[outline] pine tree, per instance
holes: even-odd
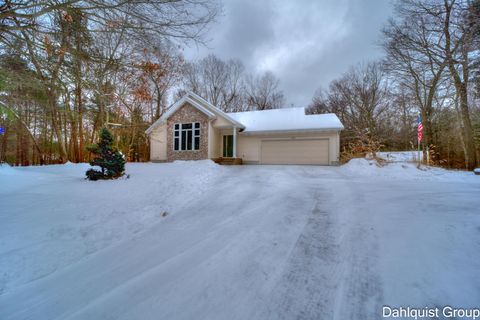
[[[87,179],[91,180],[108,179],[115,179],[122,176],[125,170],[125,160],[122,154],[113,147],[113,136],[107,128],[103,128],[100,133],[99,143],[88,147],[88,150],[97,156],[91,161],[89,165],[101,167],[101,171],[90,169],[86,172]]]

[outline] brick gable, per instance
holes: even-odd
[[[167,161],[182,160],[200,160],[208,158],[208,117],[203,113],[188,103],[186,103],[167,119]],[[193,122],[200,122],[200,146],[199,150],[174,151],[174,140],[173,138],[174,126],[177,123],[190,123]]]

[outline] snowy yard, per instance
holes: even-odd
[[[361,158],[341,167],[291,166],[218,166],[209,161],[126,165],[131,179],[91,182],[82,179],[87,165],[67,165],[19,168],[0,168],[0,319],[372,319],[381,318],[382,306],[438,306],[477,307],[480,300],[480,177],[471,173],[429,168],[419,171],[414,165],[400,162],[381,167]]]

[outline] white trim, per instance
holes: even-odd
[[[288,134],[293,133],[291,134],[300,133],[316,133],[339,132],[343,129],[335,128],[327,128],[323,129],[308,129],[286,130],[280,130],[250,131],[243,131],[239,133],[242,135],[260,135],[279,134]]]
[[[237,157],[237,136],[236,132],[237,128],[235,127],[233,127],[233,155],[232,153],[234,159],[235,158]]]
[[[217,115],[218,115],[224,118],[233,124],[243,129],[245,126],[231,118],[225,113],[211,104],[207,101],[192,92],[189,92],[176,102],[158,119],[144,132],[148,135],[159,125],[164,122],[181,107],[187,102],[197,109],[208,116],[209,120],[216,119]]]
[[[211,121],[208,121],[207,124],[207,156],[210,160],[212,157],[212,146],[210,142],[211,142],[211,134],[212,136],[211,127]]]
[[[190,151],[198,151],[200,150],[201,140],[201,123],[199,122],[186,122],[184,123],[174,123],[173,126],[172,135],[173,133],[172,140],[172,147],[173,151],[177,152]],[[191,130],[192,132],[192,140],[191,149],[183,149],[181,148],[182,144],[182,132],[183,130],[187,131]],[[175,138],[176,140],[175,133],[177,131],[179,132],[178,140],[179,144],[179,148],[177,151],[175,148]],[[199,148],[195,150],[195,138],[198,137],[199,139]],[[191,124],[193,128],[189,129],[184,129],[181,127],[185,124]],[[199,129],[195,128],[195,124],[199,123]],[[199,134],[195,135],[195,130],[199,130]],[[179,125],[179,129],[177,130],[175,128],[176,125]],[[189,144],[186,141],[185,145]]]
[[[157,126],[164,122],[181,107],[187,102],[200,111],[206,115],[210,119],[215,119],[216,115],[212,112],[200,104],[196,101],[192,99],[187,95],[185,95],[179,100],[175,103],[158,119],[145,131],[147,135],[151,133]]]
[[[231,117],[229,115],[213,105],[206,100],[201,97],[193,92],[189,92],[188,94],[195,99],[204,104],[212,109],[211,111],[221,116],[230,122],[234,125],[242,129],[245,129],[245,126]]]
[[[173,114],[181,107],[187,102],[189,103],[200,111],[207,115],[210,118],[215,118],[215,114],[200,104],[196,101],[192,99],[187,95],[188,96],[185,96],[174,104],[171,108],[168,109],[162,117],[166,120],[167,119]]]

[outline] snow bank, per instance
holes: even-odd
[[[0,193],[5,192],[12,192],[23,188],[32,184],[36,183],[44,178],[44,173],[36,173],[30,174],[25,171],[26,167],[12,167],[7,164],[2,164],[0,167]]]
[[[5,164],[0,164],[0,178],[3,175],[11,175],[16,173],[15,169],[13,169],[9,164],[3,163]]]
[[[418,161],[419,155],[418,151],[397,151],[393,152],[378,152],[376,153],[377,157],[378,157],[390,162],[414,162]],[[424,158],[423,157],[423,153],[421,151],[420,153],[420,159]]]
[[[402,179],[437,179],[458,180],[471,179],[472,175],[468,172],[456,170],[449,170],[441,168],[425,166],[423,165],[419,167],[416,163],[406,162],[393,162],[379,163],[373,159],[355,158],[340,167],[340,170],[344,173],[354,178],[371,177]]]

